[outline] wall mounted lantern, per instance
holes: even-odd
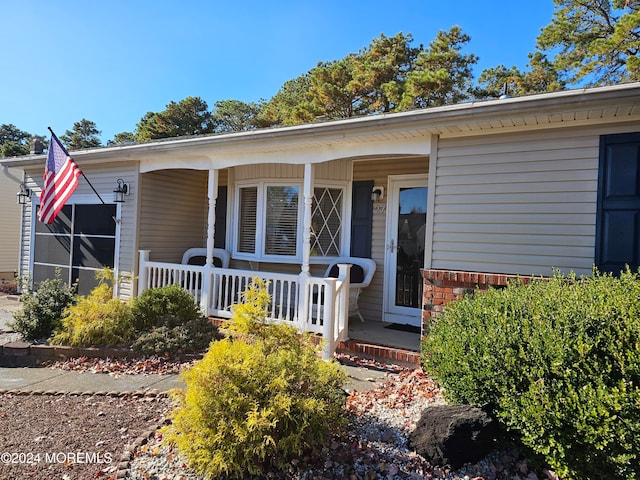
[[[129,191],[129,187],[127,183],[126,183],[121,179],[117,179],[117,186],[115,190],[113,190],[114,194],[114,202],[119,203],[125,203],[125,195],[128,195]]]
[[[20,183],[20,190],[17,194],[17,203],[21,205],[26,205],[28,202],[31,196],[31,190],[27,188],[26,187],[24,183]]]
[[[384,197],[384,187],[382,186],[374,186],[372,190],[371,198],[372,202],[377,202],[383,199]]]

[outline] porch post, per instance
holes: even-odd
[[[213,271],[213,253],[215,242],[215,209],[217,197],[218,183],[218,169],[210,169],[208,177],[208,204],[207,227],[206,256],[201,288],[201,293],[200,304],[204,314],[209,316],[210,298],[210,294],[212,286]]]
[[[138,288],[137,295],[140,295],[143,291],[147,289],[148,281],[146,264],[150,258],[150,250],[139,250],[138,279]]]
[[[206,249],[207,247],[206,261],[205,265],[209,267],[213,267],[213,252],[215,241],[215,208],[217,199],[218,181],[218,169],[213,169],[209,170],[208,183],[208,206],[207,229],[207,240]]]
[[[308,311],[309,305],[307,292],[308,288],[308,280],[310,276],[311,227],[313,189],[314,180],[313,175],[313,165],[309,163],[304,165],[303,196],[303,241],[302,260],[300,278],[300,286],[301,290],[299,310],[300,321],[302,326],[306,329],[306,325],[308,318]]]

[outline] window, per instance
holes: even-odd
[[[298,199],[299,193],[299,187],[295,186],[266,186],[266,193],[265,232],[265,254],[270,255],[284,255],[295,256],[297,252],[297,234],[299,207],[299,203]]]
[[[302,248],[303,205],[301,186],[294,184],[282,185],[271,181],[239,185],[236,190],[236,214],[238,219],[234,255],[240,258],[256,260],[300,261]],[[312,205],[311,252],[312,257],[335,257],[341,255],[343,244],[344,194],[346,187],[342,186],[315,187]]]
[[[78,293],[87,294],[97,283],[95,272],[105,267],[113,268],[115,255],[116,224],[113,219],[116,214],[116,205],[70,204],[66,204],[51,225],[36,221],[34,227],[35,231],[33,255],[33,281],[37,283],[48,278],[54,278],[56,270],[60,270],[62,279],[70,284],[78,281]]]
[[[257,187],[246,187],[240,189],[239,200],[239,212],[238,219],[239,227],[238,244],[237,248],[239,252],[246,253],[255,253],[257,220],[257,204],[258,200]]]
[[[312,223],[311,256],[335,257],[340,255],[342,238],[343,194],[343,189],[339,188],[315,188],[312,209]]]

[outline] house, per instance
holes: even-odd
[[[269,280],[273,301],[271,316],[328,337],[328,352],[349,335],[347,305],[351,275],[344,266],[337,279],[326,277],[327,266],[338,257],[369,257],[377,267],[371,282],[361,293],[357,303],[367,325],[382,322],[415,325],[425,329],[446,302],[472,288],[504,285],[513,276],[550,275],[553,269],[589,275],[594,264],[607,272],[640,265],[640,82],[613,86],[494,100],[291,127],[176,139],[71,152],[104,200],[104,205],[83,181],[52,227],[35,221],[45,157],[40,155],[1,160],[3,166],[23,169],[27,186],[35,193],[23,210],[19,270],[37,281],[52,276],[57,267],[68,280],[78,280],[81,293],[92,288],[94,271],[105,264],[124,276],[115,292],[122,298],[131,298],[145,288],[176,282],[191,290],[210,315],[225,317],[253,274]],[[186,250],[204,248],[205,266],[182,263]],[[213,265],[215,249],[227,250],[230,262],[227,268]],[[128,191],[122,203],[112,201],[115,189]]]
[[[18,248],[20,241],[20,217],[21,209],[16,200],[16,195],[20,188],[20,182],[19,181],[22,177],[22,172],[17,172],[16,175],[3,175],[0,171],[0,201],[2,205],[0,212],[0,283],[14,283],[18,267],[19,252]]]

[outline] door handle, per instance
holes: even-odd
[[[390,252],[394,252],[396,247],[395,246],[395,245],[393,238],[388,246]]]

